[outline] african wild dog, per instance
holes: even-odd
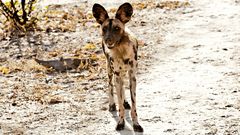
[[[136,109],[136,82],[137,58],[137,53],[138,45],[137,40],[131,37],[125,30],[125,24],[130,20],[133,13],[133,9],[130,3],[123,3],[118,9],[115,18],[109,18],[108,14],[104,7],[99,4],[94,4],[92,9],[93,15],[96,19],[97,22],[101,25],[102,37],[102,48],[107,60],[107,66],[109,81],[109,111],[115,111],[116,109],[113,96],[113,85],[112,80],[114,74],[115,86],[118,100],[119,112],[119,120],[115,130],[123,130],[125,125],[124,117],[125,113],[125,109],[131,109],[128,103],[125,99],[125,92],[123,88],[124,77],[127,72],[129,76],[130,86],[130,92],[132,104],[131,111],[131,115],[133,123],[133,130],[139,132],[143,132],[143,129],[138,122],[137,114]]]

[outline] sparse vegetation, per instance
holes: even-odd
[[[27,31],[31,30],[35,30],[34,29],[37,19],[32,13],[35,9],[35,5],[37,1],[38,0],[20,0],[22,1],[16,0],[12,0],[5,2],[4,2],[1,0],[0,1],[0,8],[1,14],[5,16],[6,20],[3,23],[5,27],[5,32],[10,32],[10,34],[12,34],[16,32],[23,34]]]
[[[91,12],[92,1],[83,1],[76,3],[61,4],[62,1],[68,2],[77,0],[41,0],[47,3],[51,1],[53,4],[48,5],[37,0],[32,1],[32,11],[28,12],[31,0],[25,0],[25,15],[23,15],[21,0],[0,0],[0,104],[0,134],[60,134],[79,134],[83,135],[108,134],[133,134],[131,127],[131,111],[126,111],[127,117],[126,121],[127,127],[123,132],[116,132],[114,128],[118,114],[108,112],[108,82],[106,70],[106,60],[101,47],[101,38],[99,26],[94,19]],[[145,1],[133,0],[129,2],[134,6],[134,15],[127,27],[139,38],[138,86],[137,90],[138,102],[141,117],[140,122],[147,127],[146,134],[240,134],[240,107],[240,38],[238,28],[240,20],[239,0],[221,0],[213,1],[207,0],[203,1],[197,0],[153,0]],[[119,2],[120,1],[95,1],[109,4],[108,12],[115,13]],[[11,7],[11,1],[15,6],[18,19],[14,18],[14,11]],[[126,97],[131,101],[127,85]],[[7,10],[3,10],[3,3]]]

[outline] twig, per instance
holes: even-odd
[[[1,8],[0,10],[3,15],[4,15],[7,20],[9,19],[7,13],[5,13]]]
[[[0,6],[4,12],[5,13],[8,15],[7,19],[8,17],[13,18],[12,14],[13,16],[13,12],[10,11],[7,7],[2,1],[3,0],[0,0]]]
[[[35,1],[36,0],[30,0],[28,4],[30,5],[28,13],[28,15],[29,17],[32,11],[32,6]]]
[[[4,16],[8,19],[10,18],[14,21],[13,22],[17,29],[21,29],[17,24],[16,19],[15,21],[14,17],[15,19],[14,14],[11,10],[8,9],[6,5],[1,1],[3,0],[0,0],[0,7],[2,8]]]

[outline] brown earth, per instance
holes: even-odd
[[[240,23],[240,2],[236,0],[200,1],[195,0],[188,2],[147,2],[134,4],[135,11],[132,19],[127,26],[141,41],[141,46],[139,52],[139,68],[137,92],[137,102],[139,121],[145,130],[143,134],[150,135],[168,134],[181,135],[205,134],[234,135],[240,134],[240,46]],[[80,2],[73,4],[49,6],[48,11],[39,22],[37,31],[24,37],[1,38],[0,47],[0,134],[78,134],[82,135],[125,134],[141,134],[133,132],[128,110],[125,117],[127,121],[125,130],[119,132],[115,131],[117,112],[113,113],[108,112],[107,80],[105,68],[105,61],[101,50],[99,28],[91,14],[92,3]],[[76,69],[59,72],[51,68],[45,68],[34,61],[35,58],[46,60],[57,60],[62,57],[67,58],[92,59],[95,63],[82,64]],[[107,5],[110,12],[114,12],[117,9],[112,7],[120,4]],[[129,93],[127,88],[127,97],[129,100]]]

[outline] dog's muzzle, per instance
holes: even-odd
[[[109,48],[107,49],[111,49],[114,48],[115,44],[110,44],[112,45],[107,44],[105,45]]]

